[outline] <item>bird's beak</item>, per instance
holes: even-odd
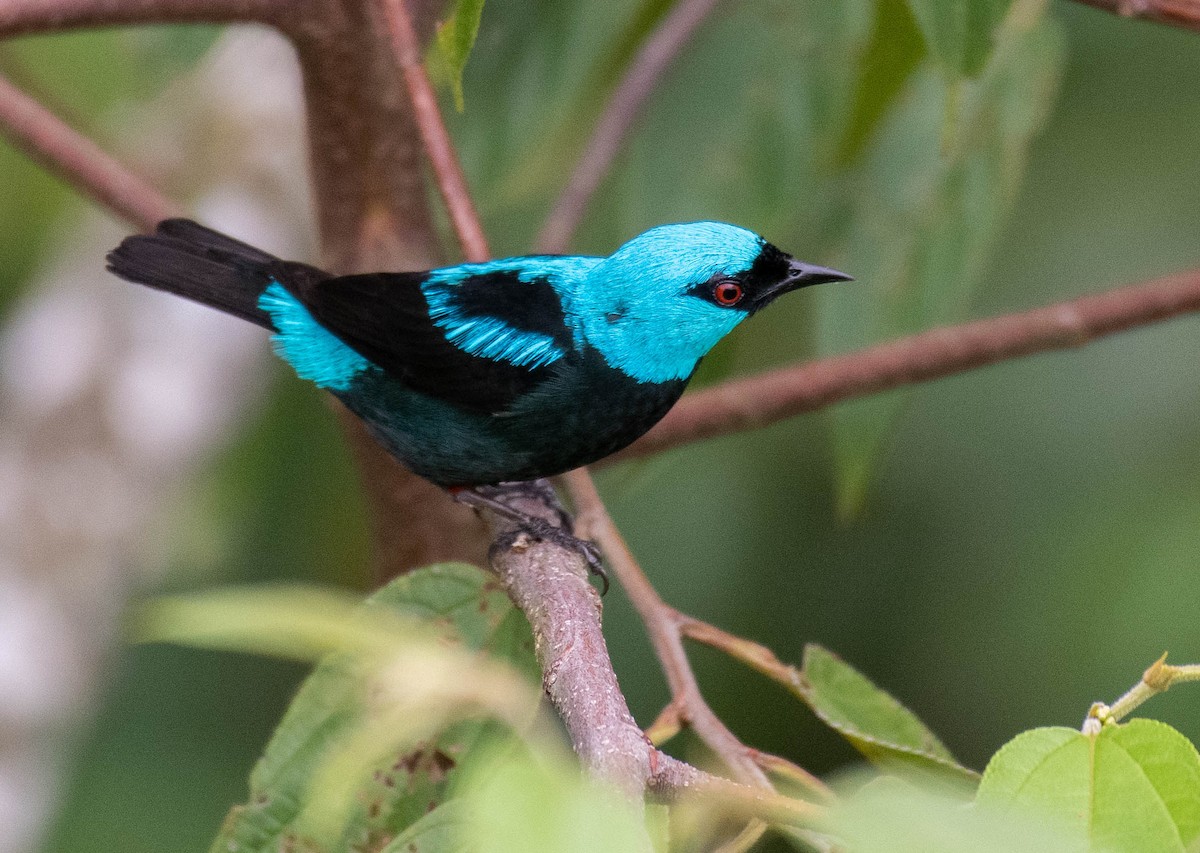
[[[838,281],[852,281],[853,277],[834,269],[806,263],[789,257],[787,274],[775,284],[766,289],[755,302],[756,306],[760,307],[791,291],[819,283]]]
[[[783,283],[782,290],[792,290],[811,285],[822,283],[838,281],[852,281],[853,277],[837,270],[815,265],[792,259],[789,263],[789,269],[788,274]]]

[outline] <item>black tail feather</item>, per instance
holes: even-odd
[[[258,307],[258,300],[271,281],[284,279],[295,269],[311,274],[317,271],[303,265],[285,262],[267,253],[187,219],[169,219],[160,222],[154,234],[128,237],[107,256],[107,269],[122,278],[194,300],[269,329],[273,328],[270,317]]]

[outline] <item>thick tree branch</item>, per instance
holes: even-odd
[[[641,798],[657,763],[656,750],[634,721],[613,672],[601,628],[601,602],[588,580],[584,558],[553,544],[533,541],[522,533],[509,548],[496,548],[491,561],[512,599],[531,622],[545,690],[560,715],[577,754],[593,772],[619,786],[632,798]],[[516,508],[557,521],[545,501],[527,498],[507,501]],[[516,524],[489,513],[487,517],[495,539],[513,535]]]
[[[376,0],[290,0],[287,20],[280,24],[295,44],[304,78],[312,168],[322,246],[322,264],[337,274],[389,269],[421,269],[438,265],[442,258],[439,241],[427,207],[421,139],[392,50],[386,22]],[[450,500],[444,491],[408,471],[371,439],[358,419],[344,413],[342,422],[358,464],[371,515],[375,574],[380,581],[419,565],[451,558],[483,563],[487,547],[486,530],[472,512]],[[419,33],[427,33],[443,4],[438,0],[409,0]]]
[[[548,217],[536,242],[539,252],[562,253],[566,250],[592,197],[607,174],[625,139],[665,72],[699,26],[715,8],[719,0],[680,0],[645,43],[611,97],[574,171]]]
[[[1200,31],[1200,0],[1076,0],[1078,2],[1125,17],[1152,21],[1193,30]]]
[[[295,7],[293,0],[5,0],[0,6],[0,37],[5,37],[78,28],[135,24],[260,22],[277,24],[283,17],[282,13]]]
[[[6,79],[0,76],[0,133],[48,170],[80,192],[143,230],[150,231],[159,220],[180,214],[180,209],[147,182],[132,172]]]
[[[1036,353],[1074,348],[1121,331],[1200,310],[1200,269],[1026,311],[929,331],[844,355],[792,366],[725,383],[685,396],[661,422],[634,444],[604,461],[648,455],[695,441],[766,426],[780,420],[846,400],[933,379]]]
[[[688,724],[726,765],[735,779],[748,784],[769,787],[767,777],[753,759],[748,750],[712,711],[704,700],[683,648],[681,626],[686,618],[663,601],[636,561],[604,505],[590,476],[584,468],[562,475],[576,508],[579,534],[599,542],[613,570],[647,627],[652,644],[663,668],[672,697],[672,710],[684,724]]]

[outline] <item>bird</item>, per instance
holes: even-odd
[[[417,271],[334,275],[304,263],[284,260],[187,218],[160,221],[152,234],[129,236],[107,255],[107,269],[121,278],[202,303],[270,330],[275,351],[302,377],[338,397],[392,456],[421,476],[476,506],[496,507],[494,486],[552,476],[596,461],[623,448],[650,429],[677,402],[704,355],[741,322],[787,292],[824,282],[853,280],[843,272],[797,260],[752,231],[723,222],[705,221],[658,225],[632,238],[607,256],[531,255]],[[526,524],[539,538],[555,538],[544,525]]]

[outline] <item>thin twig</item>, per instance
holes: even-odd
[[[34,99],[0,76],[0,133],[55,175],[101,205],[144,230],[149,231],[162,219],[179,215],[180,209],[151,185],[114,159],[90,140],[69,126]]]
[[[627,135],[667,69],[698,27],[715,8],[719,0],[680,0],[644,44],[611,97],[574,171],[548,217],[536,242],[539,252],[560,253],[565,251],[592,197],[607,174]]]
[[[4,37],[77,28],[150,23],[224,23],[243,22],[282,23],[283,11],[296,6],[294,0],[5,0],[0,5],[0,36]]]
[[[1125,17],[1156,22],[1193,30],[1200,31],[1200,0],[1076,0],[1078,2]]]
[[[442,120],[434,91],[422,62],[420,46],[411,18],[402,0],[381,0],[388,25],[397,62],[403,73],[416,118],[439,188],[467,261],[481,262],[490,259],[490,251],[463,172],[447,130]]]
[[[1200,269],[1018,313],[933,330],[844,355],[787,367],[728,382],[685,396],[663,420],[637,442],[604,461],[648,455],[704,439],[758,428],[842,401],[937,378],[1036,353],[1075,348],[1120,331],[1200,310]]]
[[[1200,664],[1171,665],[1166,663],[1166,652],[1146,669],[1138,683],[1110,705],[1099,702],[1092,704],[1082,727],[1083,734],[1098,734],[1103,726],[1116,724],[1154,696],[1167,690],[1175,684],[1200,681]]]

